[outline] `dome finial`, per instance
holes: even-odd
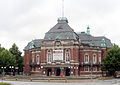
[[[90,35],[90,29],[88,24],[87,30],[87,34]]]

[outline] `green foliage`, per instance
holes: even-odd
[[[8,72],[10,72],[10,68],[8,67],[12,66],[17,67],[19,68],[18,72],[21,71],[22,73],[24,64],[23,61],[24,61],[24,57],[20,55],[23,54],[19,51],[17,46],[15,45],[17,44],[13,44],[12,46],[13,47],[9,49],[9,51],[2,47],[1,46],[0,44],[0,72],[2,72],[3,69],[1,67],[6,67],[5,71]]]
[[[7,67],[11,64],[13,64],[14,65],[16,61],[15,60],[14,54],[13,56],[8,50],[2,50],[0,54],[0,63],[1,67]]]
[[[24,66],[23,62],[24,58],[21,56],[22,52],[20,52],[18,48],[15,43],[14,43],[10,49],[8,50],[15,56],[16,62],[16,66],[20,69],[18,70],[22,72],[23,70],[23,66]]]
[[[105,59],[103,59],[103,66],[100,68],[104,71],[108,71],[109,75],[114,75],[116,71],[120,71],[120,48],[116,45],[114,45],[111,49],[107,51],[107,54]]]
[[[8,67],[9,69],[9,65],[15,65],[16,61],[15,56],[10,53],[9,51],[2,47],[1,46],[0,44],[0,72],[2,72],[3,69],[1,67],[6,67],[6,69],[4,70],[9,71]]]

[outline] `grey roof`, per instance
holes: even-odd
[[[68,22],[62,22],[62,20],[59,20],[59,22],[45,34],[44,40],[56,40],[56,39],[60,39],[60,40],[68,40],[69,39],[77,40],[78,39],[78,35],[74,32],[74,30],[68,25]],[[60,21],[61,21],[61,22]],[[60,22],[60,23],[59,23]]]
[[[67,24],[69,23],[57,23],[54,27],[49,30],[48,32],[70,32],[73,31],[71,32],[75,31]]]
[[[30,48],[32,42],[35,44],[32,46],[37,47],[41,47],[43,39],[36,39],[34,40],[33,40],[27,44],[27,45],[24,49],[24,50],[28,50],[32,48]]]
[[[41,47],[42,43],[42,41],[44,41],[49,40],[47,41],[59,39],[62,40],[79,40],[80,38],[81,43],[93,46],[97,46],[101,47],[105,46],[106,47],[112,47],[112,43],[111,43],[110,39],[107,38],[103,36],[95,37],[89,34],[84,32],[78,33],[74,32],[74,30],[68,25],[68,21],[67,18],[59,18],[58,21],[58,23],[46,33],[44,39],[37,39],[33,40],[30,42],[28,44],[24,49],[24,50],[28,50],[33,48],[36,47]]]
[[[102,39],[106,40],[105,41],[105,43],[106,47],[112,47],[112,43],[111,43],[110,39],[107,38],[103,36],[95,37],[91,35],[89,35],[85,33],[83,34],[84,33],[79,34],[81,33],[78,34],[80,39],[82,43],[88,44],[94,46],[100,46],[101,47],[102,42],[103,44]]]

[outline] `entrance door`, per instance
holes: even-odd
[[[50,76],[51,74],[51,69],[48,69],[47,72],[47,76]]]
[[[68,67],[66,70],[65,76],[70,76],[70,69]]]
[[[58,67],[58,69],[56,69],[56,76],[60,76],[61,71]]]

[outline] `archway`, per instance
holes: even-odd
[[[50,76],[51,74],[51,69],[48,69],[47,72],[47,76]]]
[[[65,74],[65,76],[70,76],[70,70],[71,69],[67,68]]]
[[[56,70],[56,76],[60,76],[61,70],[62,69],[58,68]]]

